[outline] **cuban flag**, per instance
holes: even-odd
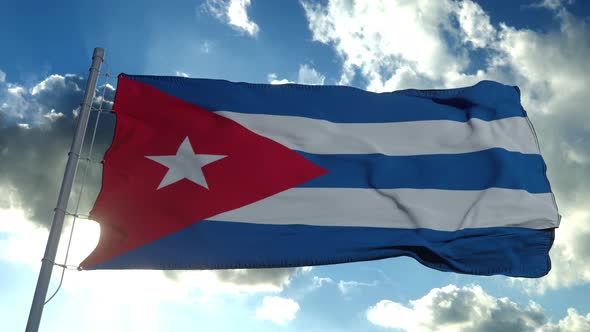
[[[550,271],[549,251],[560,219],[534,131],[522,107],[518,88],[486,80],[470,87],[446,90],[407,90],[384,93],[373,93],[350,87],[234,83],[221,80],[121,75],[113,109],[117,117],[114,141],[104,157],[103,187],[89,216],[101,225],[99,245],[80,265],[85,269],[213,269],[309,266],[408,256],[433,269],[469,274],[541,277]]]

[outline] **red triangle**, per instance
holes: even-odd
[[[101,224],[101,236],[97,248],[80,265],[84,267],[93,266],[145,244],[177,231],[206,218],[256,202],[322,175],[328,172],[308,161],[297,153],[272,140],[254,133],[235,122],[165,93],[146,84],[124,77],[119,77],[115,106],[117,122],[114,140],[104,159],[103,183],[101,192],[90,215]],[[146,156],[173,155],[187,136],[190,140],[195,153],[228,156],[203,167],[209,190],[186,179],[156,190],[168,168],[146,158]]]

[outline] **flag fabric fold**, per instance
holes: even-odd
[[[373,93],[349,87],[234,83],[221,80],[121,75],[113,108],[117,118],[114,141],[104,157],[103,187],[89,216],[102,226],[98,247],[80,265],[86,269],[202,269],[257,268],[320,265],[408,256],[433,269],[471,274],[541,277],[550,271],[549,251],[560,219],[532,125],[520,103],[519,89],[487,80],[466,88],[442,90],[405,90],[386,93]]]

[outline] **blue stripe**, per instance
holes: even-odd
[[[154,87],[166,93],[212,111],[228,111],[244,113],[298,116],[326,120],[338,123],[363,123],[432,120],[448,120],[464,122],[474,118],[490,121],[510,117],[524,117],[525,113],[520,104],[520,96],[517,88],[490,81],[483,81],[471,87],[445,90],[406,90],[389,93],[373,93],[350,87],[340,86],[311,86],[292,84],[282,85],[235,83],[223,80],[199,79],[176,77],[148,76],[130,76],[122,74],[127,77]]]
[[[459,190],[480,190],[491,188],[521,189],[533,193],[550,193],[550,187],[545,174],[545,165],[541,155],[512,152],[499,148],[461,154],[448,154],[405,156],[388,156],[380,154],[352,155],[347,154],[321,155],[297,152],[312,162],[330,172],[300,185],[298,187],[339,188],[371,188],[388,189],[403,188]]]
[[[214,221],[202,221],[177,232],[133,250],[89,269],[203,269],[262,268],[318,265],[380,259],[401,256],[413,257],[424,265],[438,270],[480,275],[501,274],[522,277],[540,277],[548,273],[550,266],[548,253],[554,237],[554,229],[542,230],[503,227],[470,229],[451,232],[435,231],[427,229],[393,229],[362,227],[337,227],[294,225],[284,226]]]

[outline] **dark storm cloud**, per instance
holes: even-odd
[[[16,198],[18,205],[30,213],[32,221],[48,227],[52,217],[72,138],[76,119],[73,114],[82,100],[85,78],[73,75],[52,75],[30,89],[8,84],[0,85],[2,92],[0,102],[3,107],[0,119],[0,190],[12,193]],[[114,119],[112,115],[103,115],[93,158],[100,160],[112,137]],[[100,165],[92,165],[89,172],[88,193],[96,192],[100,181]],[[1,204],[7,206],[9,197],[5,194],[0,200]],[[87,197],[84,205],[88,207],[88,201],[94,198]],[[97,113],[95,112],[91,117],[91,124]],[[108,88],[110,97],[114,89]],[[81,182],[77,181],[77,190]],[[79,170],[85,166],[81,163]]]

